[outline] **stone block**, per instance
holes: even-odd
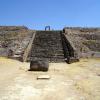
[[[39,79],[50,79],[50,76],[48,75],[40,75],[36,78]]]
[[[30,62],[30,71],[48,71],[49,66],[49,62],[46,60],[34,60]]]

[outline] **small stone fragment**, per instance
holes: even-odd
[[[50,79],[50,76],[48,75],[40,75],[36,78],[39,79]]]

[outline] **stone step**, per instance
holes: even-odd
[[[61,50],[57,49],[59,50],[55,49],[57,50],[51,49],[42,50],[38,48],[36,49],[38,50],[34,50],[30,51],[33,53],[36,52],[34,53],[45,52],[43,53],[50,51],[48,50],[52,50],[49,52],[54,53],[52,52],[58,53],[63,53],[63,50]],[[55,52],[55,51],[56,51],[57,52]]]
[[[35,57],[36,59],[41,58],[45,58],[43,59],[48,58],[55,58],[60,59],[58,58],[62,59],[61,58],[63,59],[65,57],[61,56],[44,56],[46,57],[41,56],[37,55],[39,56],[33,56],[29,57],[34,59]]]
[[[42,58],[37,58],[37,60],[42,60],[40,59],[44,60],[42,59],[46,60],[45,59],[49,61],[50,62],[65,62],[65,60],[61,58],[44,58],[46,59]],[[27,59],[27,61],[33,61],[35,58],[34,59],[30,57],[30,58]]]
[[[35,39],[33,42],[32,47],[30,58],[27,58],[31,60],[34,59],[39,59],[37,60],[42,59],[47,59],[51,62],[62,61],[64,61],[64,56],[63,52],[64,54],[63,50],[61,36],[60,31],[55,31],[57,32],[51,31],[37,31]]]

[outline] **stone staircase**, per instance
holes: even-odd
[[[36,34],[35,38],[33,42],[31,51],[30,55],[28,59],[29,61],[38,60],[48,60],[50,62],[64,62],[64,54],[63,49],[61,36],[61,32],[59,31],[37,31]]]

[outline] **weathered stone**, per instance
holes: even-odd
[[[50,79],[50,76],[48,75],[40,75],[36,78],[39,79]]]
[[[67,62],[68,63],[72,62],[76,61],[75,58],[76,60],[75,55],[75,51],[72,45],[66,37],[61,31],[37,31],[36,34],[35,38],[33,42],[32,48],[30,56],[30,62],[31,60],[33,61],[35,57],[37,60],[41,59],[45,59],[49,61],[50,62],[64,62],[66,57],[67,59],[66,63]],[[71,61],[70,57],[71,58],[74,57],[74,59],[75,60]]]
[[[39,60],[33,60],[35,61],[31,61],[30,64],[30,71],[48,71],[49,66],[49,62],[44,60],[45,61],[41,60],[37,61]]]
[[[36,34],[35,38],[33,42],[32,48],[30,56],[30,59],[33,60],[35,58],[40,59],[38,58],[44,59],[44,58],[48,60],[50,62],[64,62],[64,56],[61,37],[60,31],[37,31]]]
[[[37,34],[32,46],[32,52],[28,53],[29,54],[28,58],[25,59],[28,61],[30,61],[30,59],[34,59],[34,57],[40,58],[39,57],[48,59],[51,62],[63,62],[64,60],[63,52],[61,42],[62,41],[61,39],[60,32],[62,31],[65,35],[70,43],[72,42],[75,47],[79,57],[100,57],[100,28],[90,28],[72,27],[66,27],[62,30],[57,31],[52,30],[51,32],[47,26],[48,30],[46,31],[36,31],[36,35]],[[16,52],[20,50],[23,53],[20,53],[22,59],[24,53],[30,44],[30,40],[32,40],[32,37],[35,31],[33,30],[29,30],[28,28],[21,26],[23,27],[9,26],[0,26],[0,56],[11,56],[13,55],[9,52],[9,49],[11,49],[15,52],[13,53],[16,54]],[[71,47],[66,54],[68,57],[68,54],[73,55],[73,51],[72,53],[71,50],[72,52]],[[91,52],[95,52],[95,55],[91,54]],[[19,57],[15,57],[14,59],[19,59],[20,55]],[[31,57],[30,55],[31,53]],[[72,47],[72,44],[71,45]]]
[[[12,57],[14,52],[12,49],[9,49],[8,52],[8,57]]]

